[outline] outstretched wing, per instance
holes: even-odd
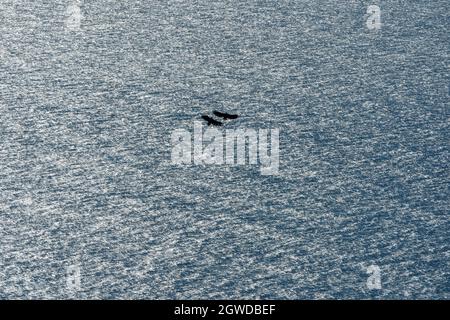
[[[208,127],[209,125],[222,126],[223,124],[224,123],[215,120],[215,119],[212,118],[208,116],[204,115],[202,115],[202,119],[203,119],[208,122]]]
[[[213,114],[217,116],[225,119],[226,120],[230,119],[234,119],[238,118],[238,115],[231,114],[219,112],[220,111],[213,111]]]

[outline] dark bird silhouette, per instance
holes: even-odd
[[[239,118],[238,117],[238,115],[228,114],[229,113],[224,113],[217,111],[213,111],[213,114],[226,120],[233,119]]]
[[[217,121],[214,119],[208,116],[204,115],[202,115],[202,119],[203,119],[208,122],[208,126],[212,125],[217,126],[221,126],[224,124],[221,122]]]

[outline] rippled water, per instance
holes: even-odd
[[[226,298],[299,299],[346,298],[450,298],[449,151],[449,6],[446,0],[427,1],[213,1],[209,0],[149,1],[85,1],[80,4],[80,29],[74,28],[67,16],[70,1],[12,1],[0,0],[0,298]],[[280,128],[280,174],[272,176],[261,175],[258,166],[171,166],[171,132],[176,128],[193,129],[193,121],[217,109],[241,115],[226,128]],[[381,30],[366,29],[366,9],[371,3],[381,6]],[[370,290],[367,284],[369,265],[379,266],[382,289]],[[67,284],[67,269],[75,266],[80,272],[80,286],[71,290]]]

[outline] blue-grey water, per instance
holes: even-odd
[[[449,49],[450,5],[447,0],[415,1],[261,0],[83,1],[78,5],[82,16],[78,30],[66,19],[71,1],[23,1],[0,0],[0,299],[102,298],[111,299],[450,299],[449,136]],[[278,175],[262,176],[258,166],[171,166],[171,134],[174,129],[193,129],[193,121],[215,109],[241,115],[236,121],[227,122],[227,128],[280,128],[280,166]],[[381,8],[381,29],[370,30],[367,25],[367,7],[373,3]],[[380,288],[369,287],[367,267],[379,267]],[[79,281],[71,282],[74,270],[79,270]]]

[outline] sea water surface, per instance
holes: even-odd
[[[199,299],[450,299],[449,137],[449,1],[256,0],[91,1],[23,1],[0,0],[0,299],[14,298]],[[171,133],[176,129],[193,130],[193,122],[215,110],[240,114],[238,119],[227,123],[226,128],[280,129],[280,167],[278,175],[261,175],[259,166],[171,165]],[[372,31],[366,26],[368,5],[380,6],[382,28]],[[368,266],[379,268],[380,287],[368,287]],[[73,6],[80,8],[79,28],[74,28],[73,13]]]

